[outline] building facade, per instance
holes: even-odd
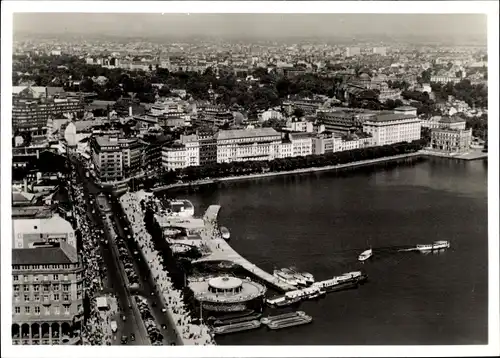
[[[107,182],[124,180],[134,176],[138,175],[142,172],[143,158],[142,146],[137,138],[124,138],[105,136],[92,137],[90,141],[91,155],[91,159],[95,169],[97,178],[103,182]]]
[[[162,167],[166,170],[173,170],[182,169],[191,166],[200,166],[200,145],[196,135],[191,135],[189,136],[181,136],[181,140],[164,147],[162,151]]]
[[[290,133],[289,138],[292,144],[292,154],[294,157],[312,155],[312,135],[308,133]]]
[[[199,143],[199,157],[200,165],[207,165],[217,163],[217,141],[215,137],[216,133],[215,131],[208,129],[199,129],[197,132]]]
[[[217,146],[217,163],[228,163],[238,161],[271,160],[279,157],[279,149],[281,142],[281,135],[272,128],[257,128],[253,129],[229,130],[222,130],[218,132],[216,136]]]
[[[363,132],[371,135],[372,139],[372,145],[377,146],[387,145],[400,142],[410,142],[421,138],[421,120],[414,115],[395,113],[384,114],[378,115],[368,120],[363,123]]]
[[[431,130],[431,146],[432,150],[438,151],[446,153],[462,153],[467,152],[470,148],[472,137],[472,129],[470,128],[466,130],[464,129],[459,129],[440,128]]]
[[[317,155],[321,155],[323,154],[337,152],[341,150],[342,146],[342,141],[340,136],[337,136],[330,132],[324,132],[312,138],[312,154]]]
[[[28,132],[34,135],[45,135],[47,132],[47,123],[49,118],[65,114],[70,115],[83,115],[84,109],[84,104],[81,100],[73,98],[60,99],[46,98],[25,98],[18,96],[13,96],[12,119],[13,131]]]
[[[84,268],[81,260],[78,256],[75,248],[63,242],[55,244],[47,244],[34,248],[12,249],[12,276],[13,292],[12,303],[13,307],[12,316],[12,336],[13,344],[31,345],[48,344],[76,344],[80,336],[74,331],[81,330],[81,320],[83,313],[83,305],[84,289],[83,272]]]

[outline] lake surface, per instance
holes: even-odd
[[[433,158],[424,162],[387,169],[363,169],[341,174],[329,172],[228,183],[218,187],[202,187],[195,193],[175,193],[191,200],[200,215],[211,204],[221,204],[220,223],[231,230],[231,245],[242,255],[268,272],[276,268],[293,266],[313,274],[318,281],[355,269],[364,269],[369,277],[368,283],[355,290],[329,293],[321,300],[304,302],[299,307],[314,318],[311,324],[277,331],[259,330],[218,337],[217,342],[223,345],[298,345],[319,344],[324,345],[395,344],[486,344],[488,319],[487,258],[487,161],[470,162]],[[439,254],[425,254],[413,252],[399,252],[387,248],[431,242],[442,239],[451,241],[452,248]],[[375,255],[364,264],[357,261],[357,255],[371,245]]]

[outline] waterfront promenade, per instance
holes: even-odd
[[[282,281],[248,261],[239,254],[221,237],[217,224],[217,218],[221,207],[218,205],[211,205],[206,211],[203,218],[205,225],[203,230],[201,231],[200,236],[203,242],[211,253],[194,262],[228,261],[239,265],[273,287],[285,292],[295,289],[295,287]]]
[[[420,157],[427,154],[421,152],[416,152],[374,159],[358,161],[344,164],[320,167],[315,167],[277,172],[273,172],[245,175],[213,179],[206,179],[189,182],[177,183],[158,187],[151,189],[154,193],[156,193],[170,189],[213,184],[221,182],[228,182],[242,180],[247,180],[270,177],[307,173],[345,169],[366,166],[381,163],[400,160],[409,158]]]
[[[203,324],[195,324],[192,320],[184,304],[182,292],[173,288],[172,281],[164,269],[162,264],[163,260],[159,252],[155,250],[151,237],[145,227],[143,213],[141,209],[140,202],[144,195],[143,191],[136,193],[127,193],[120,198],[120,203],[130,224],[134,239],[138,242],[140,249],[148,263],[152,274],[155,278],[158,290],[165,306],[167,310],[166,314],[171,324],[175,329],[179,341],[176,343],[186,345],[210,345],[215,344],[207,326]]]

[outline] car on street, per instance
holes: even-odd
[[[133,333],[131,333],[130,337],[131,341],[135,341],[135,334]]]
[[[128,337],[125,335],[124,334],[121,338],[121,344],[127,344],[128,342]]]

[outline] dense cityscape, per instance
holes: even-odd
[[[216,190],[223,182],[370,166],[413,165],[429,160],[486,161],[488,149],[488,59],[486,45],[379,40],[361,41],[258,40],[190,39],[169,42],[156,39],[109,36],[67,36],[18,34],[14,36],[12,83],[12,283],[13,287],[12,343],[19,345],[211,345],[230,332],[248,336],[262,325],[272,330],[306,330],[313,317],[301,310],[283,313],[279,308],[323,297],[329,292],[361,287],[372,274],[356,267],[322,281],[296,268],[266,271],[233,247],[234,228],[218,224],[219,202],[202,209],[181,193],[198,191],[201,186]],[[432,247],[397,247],[399,251],[450,249],[450,241],[428,240]],[[370,242],[355,263],[366,261],[377,251]]]

